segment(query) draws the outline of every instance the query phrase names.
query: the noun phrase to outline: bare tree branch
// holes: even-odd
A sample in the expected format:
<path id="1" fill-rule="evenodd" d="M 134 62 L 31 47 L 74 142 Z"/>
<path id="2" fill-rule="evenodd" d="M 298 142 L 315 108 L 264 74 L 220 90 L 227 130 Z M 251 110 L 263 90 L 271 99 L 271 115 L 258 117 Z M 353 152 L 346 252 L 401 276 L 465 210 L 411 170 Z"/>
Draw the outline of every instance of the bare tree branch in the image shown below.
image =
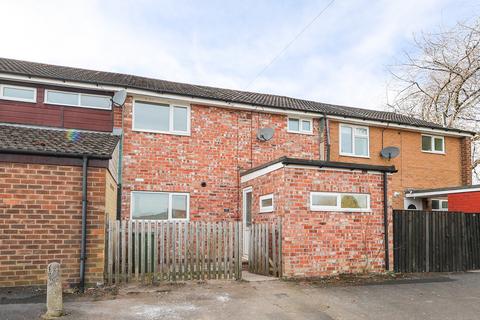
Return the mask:
<path id="1" fill-rule="evenodd" d="M 403 62 L 389 69 L 396 87 L 393 103 L 387 105 L 392 111 L 408 115 L 419 117 L 425 120 L 434 122 L 446 127 L 453 127 L 480 132 L 480 117 L 476 118 L 480 111 L 480 18 L 470 24 L 460 23 L 450 30 L 430 34 L 422 33 L 418 36 L 414 36 L 415 52 L 405 52 Z M 477 134 L 473 140 L 474 159 L 472 168 L 480 182 L 480 134 Z"/>

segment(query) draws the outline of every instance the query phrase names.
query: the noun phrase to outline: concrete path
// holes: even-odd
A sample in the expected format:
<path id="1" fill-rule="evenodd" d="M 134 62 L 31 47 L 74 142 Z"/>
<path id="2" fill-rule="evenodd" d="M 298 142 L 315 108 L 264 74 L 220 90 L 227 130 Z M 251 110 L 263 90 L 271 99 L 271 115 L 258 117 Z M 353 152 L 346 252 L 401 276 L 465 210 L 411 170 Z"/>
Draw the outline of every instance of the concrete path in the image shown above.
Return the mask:
<path id="1" fill-rule="evenodd" d="M 325 286 L 321 284 L 277 281 L 246 282 L 222 281 L 214 281 L 206 283 L 193 283 L 142 288 L 132 287 L 122 289 L 114 299 L 95 301 L 91 298 L 68 299 L 65 306 L 68 314 L 64 319 L 277 319 L 437 319 L 480 319 L 480 273 L 465 273 L 449 275 L 437 275 L 416 280 L 398 280 L 366 285 L 349 285 Z M 28 303 L 28 301 L 3 299 L 0 305 L 0 319 L 36 319 L 43 311 L 44 303 Z"/>

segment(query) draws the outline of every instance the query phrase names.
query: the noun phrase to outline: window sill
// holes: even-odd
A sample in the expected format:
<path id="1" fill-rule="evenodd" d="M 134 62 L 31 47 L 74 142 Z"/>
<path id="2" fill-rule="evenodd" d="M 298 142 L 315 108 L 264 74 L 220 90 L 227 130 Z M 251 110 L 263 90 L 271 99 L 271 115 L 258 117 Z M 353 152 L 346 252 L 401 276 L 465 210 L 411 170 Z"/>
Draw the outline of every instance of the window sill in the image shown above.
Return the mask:
<path id="1" fill-rule="evenodd" d="M 421 150 L 422 153 L 434 154 L 439 155 L 444 155 L 447 153 L 445 152 L 441 152 L 431 151 Z"/>
<path id="2" fill-rule="evenodd" d="M 339 153 L 340 156 L 348 157 L 361 158 L 370 159 L 370 157 L 368 154 L 367 156 L 357 155 L 351 154 Z"/>
<path id="3" fill-rule="evenodd" d="M 19 99 L 5 97 L 1 96 L 3 97 L 0 97 L 0 100 L 14 101 L 19 102 L 31 103 L 34 104 L 38 102 L 36 100 L 22 99 L 19 98 Z"/>
<path id="4" fill-rule="evenodd" d="M 308 135 L 312 136 L 314 135 L 313 132 L 305 132 L 297 131 L 287 130 L 287 133 L 297 134 Z"/>
<path id="5" fill-rule="evenodd" d="M 273 213 L 274 211 L 273 207 L 272 209 L 264 209 L 259 211 L 259 213 Z"/>
<path id="6" fill-rule="evenodd" d="M 110 106 L 110 108 L 96 107 L 92 106 L 76 105 L 70 104 L 54 103 L 46 101 L 44 101 L 45 106 L 46 105 L 53 106 L 59 106 L 76 108 L 91 109 L 101 110 L 106 111 L 110 111 L 112 110 Z"/>
<path id="7" fill-rule="evenodd" d="M 310 208 L 310 211 L 317 212 L 335 212 L 354 213 L 371 213 L 372 211 L 372 209 L 354 209 L 356 210 L 348 209 L 336 209 L 318 208 Z"/>
<path id="8" fill-rule="evenodd" d="M 176 132 L 164 131 L 150 130 L 138 129 L 132 128 L 133 133 L 134 132 L 141 133 L 147 133 L 164 134 L 181 136 L 191 136 L 191 132 Z"/>
<path id="9" fill-rule="evenodd" d="M 130 220 L 134 222 L 134 221 L 138 221 L 155 222 L 187 222 L 189 221 L 188 217 L 187 219 L 145 219 L 135 218 L 131 217 Z"/>

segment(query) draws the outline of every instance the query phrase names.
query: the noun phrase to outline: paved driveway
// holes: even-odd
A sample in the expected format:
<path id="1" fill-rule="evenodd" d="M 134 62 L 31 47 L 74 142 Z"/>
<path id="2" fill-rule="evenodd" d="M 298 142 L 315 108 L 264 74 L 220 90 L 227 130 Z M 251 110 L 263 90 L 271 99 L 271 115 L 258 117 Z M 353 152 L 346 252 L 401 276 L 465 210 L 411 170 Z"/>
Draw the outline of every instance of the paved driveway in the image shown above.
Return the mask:
<path id="1" fill-rule="evenodd" d="M 214 281 L 207 283 L 191 283 L 180 285 L 165 285 L 140 289 L 132 287 L 122 291 L 113 299 L 104 299 L 97 301 L 92 298 L 68 298 L 65 307 L 68 315 L 63 319 L 302 319 L 480 319 L 480 273 L 462 273 L 464 274 L 438 275 L 412 280 L 398 280 L 372 284 L 323 286 L 318 284 L 276 281 L 260 282 L 230 282 Z M 44 305 L 39 298 L 30 302 L 29 299 L 15 299 L 11 296 L 2 300 L 0 307 L 0 319 L 36 319 L 43 311 Z"/>

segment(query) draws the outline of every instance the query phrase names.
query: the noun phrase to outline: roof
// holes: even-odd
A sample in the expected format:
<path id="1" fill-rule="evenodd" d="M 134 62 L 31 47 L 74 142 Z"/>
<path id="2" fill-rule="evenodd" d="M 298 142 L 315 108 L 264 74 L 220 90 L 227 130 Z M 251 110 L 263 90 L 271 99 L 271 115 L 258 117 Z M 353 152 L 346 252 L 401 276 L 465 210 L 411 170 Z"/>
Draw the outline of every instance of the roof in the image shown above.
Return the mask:
<path id="1" fill-rule="evenodd" d="M 418 197 L 427 196 L 444 195 L 449 194 L 456 193 L 475 192 L 480 191 L 480 183 L 475 185 L 468 185 L 451 187 L 437 188 L 430 189 L 426 189 L 406 190 L 406 197 Z"/>
<path id="2" fill-rule="evenodd" d="M 241 173 L 241 177 L 257 171 L 271 166 L 276 164 L 291 165 L 312 166 L 322 168 L 332 168 L 352 170 L 376 171 L 381 172 L 393 173 L 397 172 L 395 166 L 387 166 L 373 165 L 354 163 L 329 161 L 313 160 L 284 157 L 282 157 L 272 161 L 250 169 L 245 171 Z"/>
<path id="3" fill-rule="evenodd" d="M 115 148 L 119 140 L 119 137 L 109 133 L 89 132 L 85 131 L 62 129 L 43 128 L 24 126 L 0 124 L 0 153 L 17 153 L 28 154 L 49 155 L 71 157 L 82 157 L 86 155 L 91 158 L 102 159 L 110 159 Z"/>
<path id="4" fill-rule="evenodd" d="M 317 113 L 364 120 L 370 120 L 436 129 L 472 134 L 472 132 L 451 128 L 446 128 L 440 125 L 415 118 L 391 112 L 373 110 L 329 104 L 283 96 L 235 90 L 175 82 L 125 74 L 91 70 L 24 61 L 4 58 L 0 58 L 0 72 L 9 74 L 38 77 L 66 81 L 74 81 L 99 85 L 109 85 L 150 91 L 163 94 L 171 94 L 199 98 L 210 99 L 234 103 L 241 103 L 274 108 Z"/>

